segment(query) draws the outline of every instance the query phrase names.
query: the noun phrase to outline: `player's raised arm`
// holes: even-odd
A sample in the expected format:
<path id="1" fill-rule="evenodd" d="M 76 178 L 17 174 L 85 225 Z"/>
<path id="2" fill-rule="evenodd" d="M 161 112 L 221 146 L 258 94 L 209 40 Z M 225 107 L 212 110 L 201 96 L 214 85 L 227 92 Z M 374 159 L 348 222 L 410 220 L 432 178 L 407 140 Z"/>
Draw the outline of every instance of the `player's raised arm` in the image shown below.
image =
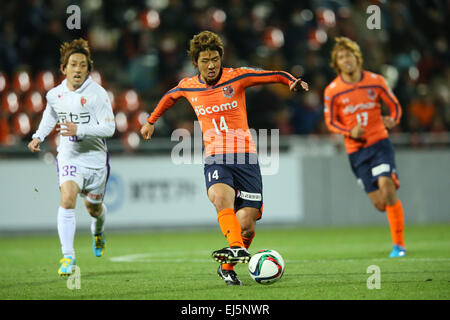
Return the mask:
<path id="1" fill-rule="evenodd" d="M 295 92 L 301 89 L 308 91 L 309 87 L 307 83 L 300 78 L 296 78 L 289 73 L 284 71 L 271 71 L 258 69 L 248 68 L 239 68 L 241 80 L 244 87 L 248 87 L 262 84 L 281 83 L 289 86 L 290 90 Z"/>
<path id="2" fill-rule="evenodd" d="M 309 87 L 308 83 L 307 83 L 300 78 L 299 78 L 295 80 L 295 82 L 290 85 L 290 90 L 294 92 L 296 92 L 300 90 L 301 89 L 306 90 L 304 91 L 309 91 Z"/>
<path id="3" fill-rule="evenodd" d="M 177 86 L 166 93 L 161 99 L 151 114 L 147 119 L 147 123 L 142 126 L 140 130 L 141 136 L 146 140 L 150 140 L 152 135 L 154 131 L 154 123 L 169 109 L 175 104 L 177 100 L 183 96 L 181 89 Z"/>
<path id="4" fill-rule="evenodd" d="M 154 124 L 152 123 L 147 122 L 141 127 L 140 132 L 142 137 L 146 140 L 150 140 L 152 135 L 153 135 L 154 129 Z"/>

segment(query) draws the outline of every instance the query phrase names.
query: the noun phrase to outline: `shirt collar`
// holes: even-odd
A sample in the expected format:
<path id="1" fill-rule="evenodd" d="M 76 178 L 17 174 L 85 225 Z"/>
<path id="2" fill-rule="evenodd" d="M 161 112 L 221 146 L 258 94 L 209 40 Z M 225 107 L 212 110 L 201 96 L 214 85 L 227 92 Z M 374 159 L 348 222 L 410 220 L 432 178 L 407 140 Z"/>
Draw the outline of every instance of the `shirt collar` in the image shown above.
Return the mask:
<path id="1" fill-rule="evenodd" d="M 67 79 L 64 79 L 62 82 L 63 90 L 64 94 L 66 92 L 74 92 L 79 93 L 83 91 L 87 86 L 91 84 L 92 80 L 91 76 L 88 76 L 86 80 L 84 82 L 79 88 L 74 91 L 72 91 L 68 88 L 67 83 Z"/>
<path id="2" fill-rule="evenodd" d="M 216 85 L 220 82 L 223 72 L 223 67 L 221 67 L 219 73 L 217 80 L 213 85 L 209 85 L 204 82 L 201 78 L 200 73 L 198 73 L 197 77 L 199 82 L 202 84 L 206 85 L 207 87 L 211 86 L 215 86 Z"/>

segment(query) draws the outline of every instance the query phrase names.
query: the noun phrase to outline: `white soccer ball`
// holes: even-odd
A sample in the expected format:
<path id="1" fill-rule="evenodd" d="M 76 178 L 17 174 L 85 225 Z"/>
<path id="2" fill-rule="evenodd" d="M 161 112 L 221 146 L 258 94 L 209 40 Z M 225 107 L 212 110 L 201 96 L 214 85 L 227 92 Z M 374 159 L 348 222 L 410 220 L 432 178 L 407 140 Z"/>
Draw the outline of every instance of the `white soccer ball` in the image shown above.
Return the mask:
<path id="1" fill-rule="evenodd" d="M 261 284 L 271 284 L 277 281 L 281 278 L 283 274 L 285 269 L 285 265 L 284 261 L 282 257 L 277 251 L 269 249 L 265 249 L 259 251 L 252 256 L 249 262 L 249 273 L 252 279 Z"/>

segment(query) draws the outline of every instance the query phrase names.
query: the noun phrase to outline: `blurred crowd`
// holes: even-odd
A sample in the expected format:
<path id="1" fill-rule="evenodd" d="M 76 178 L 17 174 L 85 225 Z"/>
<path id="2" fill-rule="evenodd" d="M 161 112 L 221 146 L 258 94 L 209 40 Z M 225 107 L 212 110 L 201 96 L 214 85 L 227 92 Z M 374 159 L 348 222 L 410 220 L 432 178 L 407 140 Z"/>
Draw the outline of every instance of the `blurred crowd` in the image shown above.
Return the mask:
<path id="1" fill-rule="evenodd" d="M 197 73 L 186 54 L 191 36 L 203 30 L 210 30 L 219 34 L 225 43 L 224 65 L 230 67 L 248 66 L 272 70 L 285 70 L 310 83 L 310 92 L 292 94 L 284 85 L 270 85 L 251 88 L 247 92 L 247 104 L 249 124 L 252 128 L 279 128 L 281 134 L 328 134 L 323 122 L 323 89 L 336 76 L 329 65 L 330 53 L 336 36 L 347 36 L 360 44 L 363 53 L 365 69 L 385 75 L 405 111 L 401 123 L 394 131 L 412 133 L 450 131 L 450 54 L 448 37 L 450 2 L 443 0 L 396 1 L 336 0 L 285 1 L 203 0 L 83 0 L 77 1 L 45 0 L 22 0 L 18 1 L 2 1 L 0 15 L 0 144 L 11 145 L 21 140 L 27 141 L 38 125 L 45 103 L 45 92 L 63 79 L 59 70 L 59 47 L 62 42 L 82 37 L 88 40 L 92 49 L 95 72 L 91 75 L 106 88 L 112 100 L 117 124 L 116 138 L 133 139 L 140 126 L 165 92 L 176 86 L 180 79 Z M 176 128 L 193 129 L 194 112 L 186 100 L 181 100 L 157 123 L 156 136 L 168 136 Z M 381 10 L 381 28 L 372 30 L 367 27 L 368 6 L 376 4 Z M 71 5 L 77 5 L 81 10 L 81 29 L 67 29 L 67 20 L 73 12 L 66 9 Z"/>

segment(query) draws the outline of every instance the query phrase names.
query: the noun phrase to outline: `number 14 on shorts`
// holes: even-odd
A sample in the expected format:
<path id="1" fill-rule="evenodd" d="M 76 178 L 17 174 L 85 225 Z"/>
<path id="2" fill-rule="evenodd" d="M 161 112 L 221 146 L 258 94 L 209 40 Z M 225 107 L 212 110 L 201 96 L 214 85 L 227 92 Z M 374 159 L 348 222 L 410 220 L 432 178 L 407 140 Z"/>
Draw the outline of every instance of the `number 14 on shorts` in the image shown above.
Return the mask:
<path id="1" fill-rule="evenodd" d="M 218 170 L 214 170 L 211 176 L 211 172 L 208 172 L 208 179 L 210 183 L 211 181 L 211 179 L 214 178 L 216 180 L 220 179 L 219 178 Z"/>

